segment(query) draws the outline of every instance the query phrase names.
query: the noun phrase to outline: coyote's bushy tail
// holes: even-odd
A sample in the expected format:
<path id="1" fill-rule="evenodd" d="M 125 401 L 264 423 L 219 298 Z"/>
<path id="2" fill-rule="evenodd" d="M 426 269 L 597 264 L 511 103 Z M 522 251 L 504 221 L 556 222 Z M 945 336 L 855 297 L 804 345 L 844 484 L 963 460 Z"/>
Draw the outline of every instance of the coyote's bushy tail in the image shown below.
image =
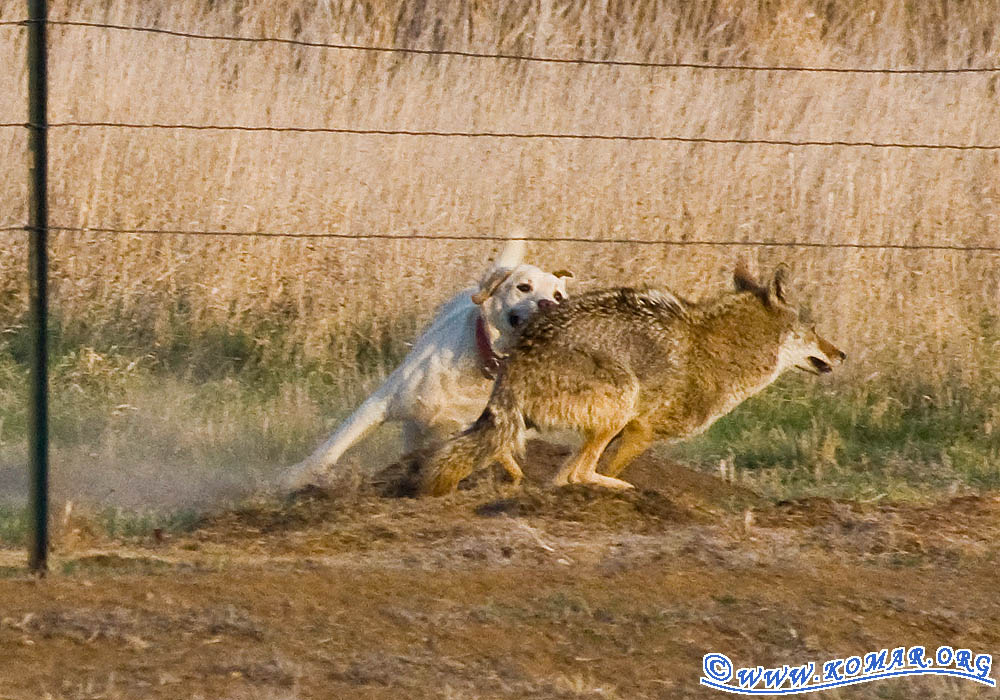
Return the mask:
<path id="1" fill-rule="evenodd" d="M 523 453 L 525 437 L 525 423 L 522 413 L 505 401 L 503 388 L 498 384 L 487 407 L 473 425 L 465 431 L 450 439 L 427 456 L 422 467 L 421 492 L 427 495 L 444 495 L 453 491 L 464 478 L 500 459 L 513 459 Z"/>

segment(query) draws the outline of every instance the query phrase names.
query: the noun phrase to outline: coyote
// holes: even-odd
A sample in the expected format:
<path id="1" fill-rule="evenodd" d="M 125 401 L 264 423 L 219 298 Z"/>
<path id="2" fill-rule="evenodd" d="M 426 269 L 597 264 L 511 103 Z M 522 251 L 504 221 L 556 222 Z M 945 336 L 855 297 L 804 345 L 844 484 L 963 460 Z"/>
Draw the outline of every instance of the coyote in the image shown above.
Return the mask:
<path id="1" fill-rule="evenodd" d="M 704 302 L 692 303 L 665 290 L 616 288 L 586 293 L 536 315 L 524 327 L 503 367 L 486 408 L 472 426 L 425 456 L 420 475 L 422 493 L 440 495 L 453 491 L 467 475 L 498 461 L 518 484 L 523 476 L 515 457 L 523 453 L 526 426 L 577 431 L 584 439 L 582 447 L 557 473 L 554 484 L 583 483 L 618 489 L 633 487 L 616 476 L 655 441 L 676 441 L 700 433 L 747 398 L 761 391 L 791 366 L 816 374 L 828 373 L 847 356 L 819 335 L 786 300 L 788 267 L 780 264 L 766 285 L 759 283 L 740 263 L 733 276 L 735 289 Z M 597 462 L 611 440 L 620 435 L 619 445 L 604 475 L 596 473 Z"/>

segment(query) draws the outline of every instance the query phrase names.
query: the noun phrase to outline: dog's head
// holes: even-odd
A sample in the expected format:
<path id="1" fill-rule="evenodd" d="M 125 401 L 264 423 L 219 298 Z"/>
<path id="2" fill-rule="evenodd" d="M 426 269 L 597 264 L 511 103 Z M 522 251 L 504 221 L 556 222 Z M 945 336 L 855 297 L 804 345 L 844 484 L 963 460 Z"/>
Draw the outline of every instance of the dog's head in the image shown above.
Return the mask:
<path id="1" fill-rule="evenodd" d="M 566 281 L 573 274 L 565 270 L 549 273 L 529 264 L 522 263 L 512 267 L 495 267 L 484 279 L 476 293 L 472 295 L 472 300 L 481 307 L 483 316 L 487 324 L 494 332 L 495 337 L 491 339 L 495 350 L 501 353 L 508 348 L 518 328 L 539 310 L 555 306 L 567 298 Z"/>

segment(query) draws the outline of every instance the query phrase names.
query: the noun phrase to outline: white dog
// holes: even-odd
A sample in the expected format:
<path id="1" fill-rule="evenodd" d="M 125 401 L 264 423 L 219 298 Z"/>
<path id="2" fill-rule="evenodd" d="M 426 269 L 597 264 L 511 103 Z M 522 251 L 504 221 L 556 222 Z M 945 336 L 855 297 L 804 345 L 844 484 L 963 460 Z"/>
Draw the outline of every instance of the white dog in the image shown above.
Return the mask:
<path id="1" fill-rule="evenodd" d="M 488 401 L 500 360 L 512 342 L 519 326 L 538 310 L 560 303 L 566 297 L 565 278 L 573 275 L 565 270 L 550 274 L 523 262 L 524 244 L 523 240 L 510 240 L 478 288 L 466 289 L 443 305 L 430 325 L 418 339 L 402 363 L 370 397 L 309 457 L 289 470 L 282 478 L 282 486 L 289 492 L 319 482 L 329 473 L 346 450 L 372 430 L 386 421 L 402 421 L 404 447 L 408 452 L 466 428 L 479 416 Z"/>

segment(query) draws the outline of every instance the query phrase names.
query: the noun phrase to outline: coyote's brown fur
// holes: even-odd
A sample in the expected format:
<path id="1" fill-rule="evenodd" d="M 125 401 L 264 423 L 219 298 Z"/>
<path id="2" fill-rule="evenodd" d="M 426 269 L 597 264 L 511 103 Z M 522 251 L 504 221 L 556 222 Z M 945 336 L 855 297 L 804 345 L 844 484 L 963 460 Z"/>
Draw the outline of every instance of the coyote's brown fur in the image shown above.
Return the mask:
<path id="1" fill-rule="evenodd" d="M 451 491 L 468 475 L 497 461 L 519 482 L 522 474 L 516 459 L 523 451 L 526 424 L 543 429 L 573 429 L 583 435 L 583 447 L 558 471 L 555 484 L 588 483 L 614 488 L 631 488 L 631 484 L 615 477 L 656 440 L 676 441 L 703 431 L 745 399 L 769 386 L 784 370 L 793 366 L 816 374 L 829 372 L 847 356 L 816 333 L 786 301 L 787 267 L 780 265 L 767 285 L 760 284 L 740 265 L 734 274 L 735 289 L 703 303 L 691 303 L 665 290 L 618 288 L 586 293 L 534 317 L 524 328 L 499 376 L 486 409 L 473 426 L 426 457 L 421 479 L 423 493 L 440 495 Z M 598 460 L 609 442 L 619 434 L 621 440 L 605 474 L 595 473 Z"/>

